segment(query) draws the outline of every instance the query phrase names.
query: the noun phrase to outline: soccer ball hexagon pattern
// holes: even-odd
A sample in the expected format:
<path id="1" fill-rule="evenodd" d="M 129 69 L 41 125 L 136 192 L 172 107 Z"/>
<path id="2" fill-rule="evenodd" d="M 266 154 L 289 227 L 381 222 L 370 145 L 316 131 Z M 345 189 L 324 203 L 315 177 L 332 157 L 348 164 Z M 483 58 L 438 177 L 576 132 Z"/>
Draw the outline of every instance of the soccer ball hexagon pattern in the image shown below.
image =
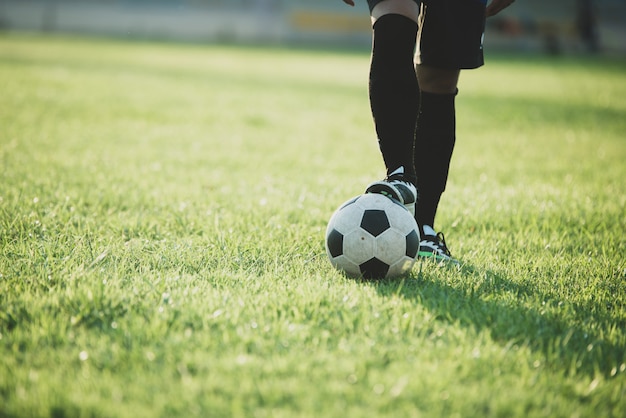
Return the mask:
<path id="1" fill-rule="evenodd" d="M 341 205 L 330 218 L 326 232 L 326 251 L 332 265 L 350 277 L 360 277 L 368 279 L 377 279 L 397 277 L 406 273 L 412 268 L 417 255 L 420 239 L 418 227 L 413 216 L 399 203 L 381 194 L 364 194 L 349 200 Z"/>

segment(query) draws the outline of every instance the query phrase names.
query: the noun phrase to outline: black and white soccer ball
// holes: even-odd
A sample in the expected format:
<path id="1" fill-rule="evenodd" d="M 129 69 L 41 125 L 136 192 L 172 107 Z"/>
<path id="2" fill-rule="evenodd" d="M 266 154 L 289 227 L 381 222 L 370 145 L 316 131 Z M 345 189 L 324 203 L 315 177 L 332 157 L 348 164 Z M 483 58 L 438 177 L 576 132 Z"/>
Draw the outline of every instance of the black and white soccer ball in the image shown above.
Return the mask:
<path id="1" fill-rule="evenodd" d="M 380 279 L 401 276 L 410 270 L 414 264 L 418 252 L 420 239 L 418 227 L 414 218 L 401 204 L 380 194 L 363 194 L 347 201 L 336 210 L 329 221 L 326 232 L 326 251 L 332 265 L 351 277 L 360 277 L 368 279 Z"/>

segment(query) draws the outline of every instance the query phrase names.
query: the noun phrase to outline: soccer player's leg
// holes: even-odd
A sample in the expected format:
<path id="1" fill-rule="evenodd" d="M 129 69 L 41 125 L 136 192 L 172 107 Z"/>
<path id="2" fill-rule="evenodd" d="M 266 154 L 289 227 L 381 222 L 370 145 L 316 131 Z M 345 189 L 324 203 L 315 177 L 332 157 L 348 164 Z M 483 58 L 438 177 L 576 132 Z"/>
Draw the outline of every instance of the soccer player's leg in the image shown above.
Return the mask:
<path id="1" fill-rule="evenodd" d="M 419 104 L 419 90 L 413 60 L 418 27 L 417 23 L 418 7 L 414 0 L 369 0 L 369 4 L 373 23 L 373 40 L 369 84 L 370 103 L 380 148 L 386 168 L 387 176 L 384 180 L 372 183 L 366 188 L 366 193 L 380 193 L 399 201 L 414 215 L 417 198 L 416 181 L 413 158 L 415 126 Z"/>
<path id="2" fill-rule="evenodd" d="M 485 12 L 485 3 L 480 1 L 451 0 L 425 1 L 421 4 L 419 21 L 420 25 L 418 36 L 416 56 L 416 71 L 421 91 L 421 103 L 417 121 L 414 157 L 420 199 L 416 208 L 416 220 L 421 229 L 423 239 L 420 246 L 420 256 L 442 261 L 453 260 L 442 233 L 435 233 L 434 223 L 441 196 L 446 187 L 451 159 L 456 139 L 456 119 L 455 100 L 460 69 L 477 68 L 483 64 L 482 38 L 484 30 Z"/>

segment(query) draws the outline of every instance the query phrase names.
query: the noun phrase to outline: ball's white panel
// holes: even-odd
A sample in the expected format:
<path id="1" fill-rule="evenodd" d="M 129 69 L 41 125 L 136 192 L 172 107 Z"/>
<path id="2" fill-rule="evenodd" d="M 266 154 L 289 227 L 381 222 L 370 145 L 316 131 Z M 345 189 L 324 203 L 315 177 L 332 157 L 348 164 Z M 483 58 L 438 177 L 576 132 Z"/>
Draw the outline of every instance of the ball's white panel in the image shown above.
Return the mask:
<path id="1" fill-rule="evenodd" d="M 357 264 L 360 264 L 370 259 L 374 256 L 375 244 L 375 239 L 372 235 L 361 229 L 357 229 L 345 235 L 344 236 L 343 246 L 344 250 L 344 255 L 353 262 Z"/>
<path id="2" fill-rule="evenodd" d="M 405 236 L 396 230 L 392 229 L 389 229 L 376 238 L 375 245 L 376 245 L 375 250 L 376 258 L 390 265 L 395 263 L 406 255 L 406 240 Z"/>
<path id="3" fill-rule="evenodd" d="M 329 223 L 329 228 L 331 227 L 344 234 L 359 228 L 363 213 L 363 208 L 355 204 L 351 204 L 341 208 L 333 214 Z"/>
<path id="4" fill-rule="evenodd" d="M 389 278 L 400 276 L 406 273 L 411 270 L 415 262 L 415 259 L 410 257 L 404 256 L 394 264 L 390 266 L 389 270 L 386 277 Z"/>
<path id="5" fill-rule="evenodd" d="M 382 195 L 378 194 L 374 194 L 370 193 L 361 195 L 355 202 L 356 205 L 361 207 L 363 210 L 368 209 L 385 209 L 389 207 L 389 205 L 394 203 L 390 199 Z"/>
<path id="6" fill-rule="evenodd" d="M 336 268 L 344 272 L 348 275 L 352 277 L 359 277 L 361 274 L 359 266 L 348 259 L 343 255 L 338 257 L 331 260 L 331 264 Z"/>

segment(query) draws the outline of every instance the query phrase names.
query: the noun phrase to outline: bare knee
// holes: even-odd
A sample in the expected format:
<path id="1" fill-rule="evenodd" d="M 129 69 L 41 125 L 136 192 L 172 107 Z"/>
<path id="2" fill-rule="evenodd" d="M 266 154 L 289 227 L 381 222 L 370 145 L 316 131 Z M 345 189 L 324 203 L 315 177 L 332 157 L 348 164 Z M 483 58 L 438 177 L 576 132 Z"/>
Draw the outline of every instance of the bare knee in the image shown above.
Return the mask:
<path id="1" fill-rule="evenodd" d="M 372 11 L 371 15 L 372 21 L 372 25 L 379 18 L 387 14 L 399 14 L 407 17 L 417 22 L 419 13 L 419 8 L 414 0 L 386 0 L 377 4 Z"/>
<path id="2" fill-rule="evenodd" d="M 416 66 L 416 71 L 419 84 L 421 90 L 427 92 L 441 94 L 456 93 L 460 72 L 460 70 L 456 69 L 446 69 L 431 67 L 421 64 Z"/>

